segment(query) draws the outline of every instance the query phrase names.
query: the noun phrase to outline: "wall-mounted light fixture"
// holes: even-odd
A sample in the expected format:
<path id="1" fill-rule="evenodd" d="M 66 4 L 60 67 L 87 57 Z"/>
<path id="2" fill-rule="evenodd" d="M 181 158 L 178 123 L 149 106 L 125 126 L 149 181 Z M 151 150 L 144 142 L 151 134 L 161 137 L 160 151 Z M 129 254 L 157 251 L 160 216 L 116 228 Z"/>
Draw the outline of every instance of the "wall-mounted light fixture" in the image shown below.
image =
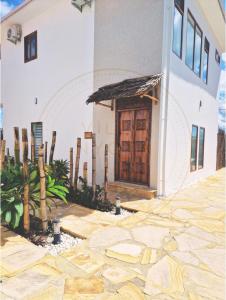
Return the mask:
<path id="1" fill-rule="evenodd" d="M 199 106 L 199 112 L 201 109 L 202 105 L 202 101 L 200 99 Z"/>
<path id="2" fill-rule="evenodd" d="M 79 10 L 81 13 L 83 8 L 85 5 L 89 5 L 87 6 L 91 7 L 91 1 L 93 0 L 72 0 L 71 3 L 73 5 L 78 9 L 79 9 Z"/>
<path id="3" fill-rule="evenodd" d="M 38 98 L 36 96 L 34 99 L 34 103 L 37 104 L 38 104 Z"/>

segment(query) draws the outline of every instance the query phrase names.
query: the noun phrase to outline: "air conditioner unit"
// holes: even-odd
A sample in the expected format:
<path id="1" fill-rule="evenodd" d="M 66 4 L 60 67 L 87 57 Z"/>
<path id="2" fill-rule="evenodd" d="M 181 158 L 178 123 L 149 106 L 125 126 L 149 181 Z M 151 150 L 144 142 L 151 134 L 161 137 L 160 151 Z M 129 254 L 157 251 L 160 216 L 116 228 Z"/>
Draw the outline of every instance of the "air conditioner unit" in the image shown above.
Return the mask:
<path id="1" fill-rule="evenodd" d="M 79 8 L 79 10 L 81 13 L 83 8 L 85 5 L 89 5 L 87 6 L 91 7 L 91 4 L 92 0 L 71 0 L 71 4 L 74 5 L 78 10 Z"/>
<path id="2" fill-rule="evenodd" d="M 22 31 L 21 25 L 17 24 L 12 25 L 8 30 L 7 33 L 7 40 L 11 41 L 12 43 L 16 44 L 21 41 Z"/>

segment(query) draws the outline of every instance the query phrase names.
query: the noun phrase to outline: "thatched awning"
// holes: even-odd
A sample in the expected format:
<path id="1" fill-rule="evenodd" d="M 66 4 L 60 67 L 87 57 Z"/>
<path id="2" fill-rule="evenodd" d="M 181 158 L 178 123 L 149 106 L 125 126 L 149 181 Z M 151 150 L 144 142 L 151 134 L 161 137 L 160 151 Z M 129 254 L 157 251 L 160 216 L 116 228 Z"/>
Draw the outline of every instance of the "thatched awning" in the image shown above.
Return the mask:
<path id="1" fill-rule="evenodd" d="M 123 80 L 123 81 L 117 83 L 104 86 L 100 88 L 89 97 L 86 102 L 88 104 L 93 102 L 97 103 L 102 101 L 122 98 L 147 95 L 154 87 L 158 85 L 161 79 L 162 75 L 163 74 L 155 74 L 157 75 L 153 75 L 135 78 Z"/>

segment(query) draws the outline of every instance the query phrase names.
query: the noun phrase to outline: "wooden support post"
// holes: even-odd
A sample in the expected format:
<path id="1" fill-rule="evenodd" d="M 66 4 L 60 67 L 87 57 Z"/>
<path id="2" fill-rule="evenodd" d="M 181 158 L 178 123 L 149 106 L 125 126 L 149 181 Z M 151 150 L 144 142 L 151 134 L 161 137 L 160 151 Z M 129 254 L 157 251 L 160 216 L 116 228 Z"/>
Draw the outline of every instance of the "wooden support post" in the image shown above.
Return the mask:
<path id="1" fill-rule="evenodd" d="M 77 190 L 77 184 L 78 180 L 79 168 L 80 157 L 81 149 L 81 138 L 77 138 L 77 150 L 76 154 L 75 167 L 74 184 L 74 189 Z"/>
<path id="2" fill-rule="evenodd" d="M 83 178 L 86 183 L 88 182 L 88 163 L 86 162 L 84 162 L 83 167 Z"/>
<path id="3" fill-rule="evenodd" d="M 28 179 L 29 175 L 28 166 L 28 145 L 27 130 L 28 129 L 24 128 L 22 130 L 22 145 L 23 165 L 23 175 L 25 183 L 24 186 L 24 205 L 23 224 L 25 233 L 29 233 L 30 229 L 30 223 L 29 204 L 29 186 Z"/>
<path id="4" fill-rule="evenodd" d="M 45 152 L 44 161 L 46 165 L 48 163 L 47 160 L 48 147 L 48 143 L 46 140 L 45 145 Z"/>
<path id="5" fill-rule="evenodd" d="M 49 159 L 49 163 L 50 165 L 53 161 L 53 158 L 54 152 L 56 141 L 56 131 L 53 131 L 52 134 L 52 142 L 50 152 Z"/>
<path id="6" fill-rule="evenodd" d="M 44 147 L 42 144 L 39 149 L 38 158 L 38 164 L 40 176 L 40 212 L 42 223 L 42 228 L 43 232 L 46 232 L 48 223 L 47 216 L 46 196 L 46 182 L 44 166 L 44 159 L 43 157 Z"/>
<path id="7" fill-rule="evenodd" d="M 35 161 L 35 140 L 33 127 L 31 125 L 31 160 L 33 164 Z"/>
<path id="8" fill-rule="evenodd" d="M 3 140 L 4 139 L 3 128 L 0 128 L 0 140 Z"/>
<path id="9" fill-rule="evenodd" d="M 0 140 L 0 170 L 3 170 L 4 169 L 5 159 L 5 153 L 6 141 L 4 140 Z"/>
<path id="10" fill-rule="evenodd" d="M 69 180 L 70 186 L 73 187 L 73 147 L 70 148 L 69 168 L 69 177 L 70 175 Z"/>
<path id="11" fill-rule="evenodd" d="M 105 152 L 104 167 L 105 167 L 104 170 L 105 170 L 104 177 L 104 200 L 107 200 L 108 196 L 108 146 L 109 145 L 105 144 Z"/>
<path id="12" fill-rule="evenodd" d="M 93 197 L 92 201 L 95 201 L 96 193 L 96 135 L 94 132 L 92 135 L 92 183 Z"/>
<path id="13" fill-rule="evenodd" d="M 18 127 L 14 127 L 14 149 L 15 159 L 15 163 L 18 164 L 20 163 L 20 144 L 19 133 L 19 129 Z"/>

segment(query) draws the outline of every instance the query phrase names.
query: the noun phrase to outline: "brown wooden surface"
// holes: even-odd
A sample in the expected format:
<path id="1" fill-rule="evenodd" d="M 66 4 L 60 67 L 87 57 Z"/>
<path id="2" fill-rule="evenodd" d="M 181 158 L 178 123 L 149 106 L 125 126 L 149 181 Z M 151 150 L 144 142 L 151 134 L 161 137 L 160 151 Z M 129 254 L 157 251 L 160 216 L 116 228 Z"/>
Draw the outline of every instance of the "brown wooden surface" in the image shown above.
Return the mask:
<path id="1" fill-rule="evenodd" d="M 34 133 L 33 126 L 31 126 L 31 160 L 34 164 L 35 158 L 35 142 Z"/>
<path id="2" fill-rule="evenodd" d="M 116 121 L 119 124 L 116 124 L 117 132 L 116 139 L 116 179 L 119 180 L 133 183 L 144 184 L 149 184 L 149 165 L 150 131 L 150 124 L 151 112 L 149 102 L 140 100 L 136 100 L 126 106 L 125 102 L 118 103 L 118 110 Z"/>
<path id="3" fill-rule="evenodd" d="M 96 135 L 97 134 L 93 133 L 92 140 L 92 184 L 93 196 L 93 200 L 92 198 L 93 202 L 95 200 L 96 188 Z"/>
<path id="4" fill-rule="evenodd" d="M 223 130 L 219 130 L 217 138 L 217 161 L 216 168 L 217 170 L 222 168 L 225 167 L 225 154 L 226 148 L 225 150 L 226 137 L 225 132 Z"/>
<path id="5" fill-rule="evenodd" d="M 108 146 L 106 143 L 105 148 L 104 164 L 105 169 L 104 178 L 104 199 L 107 200 L 108 198 Z"/>
<path id="6" fill-rule="evenodd" d="M 20 148 L 19 133 L 19 129 L 18 127 L 14 127 L 14 149 L 15 161 L 16 163 L 20 163 Z"/>
<path id="7" fill-rule="evenodd" d="M 0 140 L 0 170 L 3 170 L 4 169 L 5 159 L 5 153 L 6 141 L 4 140 Z"/>
<path id="8" fill-rule="evenodd" d="M 46 140 L 45 145 L 45 154 L 44 161 L 46 165 L 48 163 L 47 159 L 48 147 L 48 143 Z"/>
<path id="9" fill-rule="evenodd" d="M 27 183 L 29 174 L 28 165 L 28 143 L 27 130 L 28 129 L 24 128 L 22 130 L 22 146 L 23 166 L 23 175 L 25 183 L 24 186 L 24 205 L 23 224 L 25 233 L 28 233 L 30 230 L 30 223 L 29 204 L 29 185 L 28 181 Z"/>
<path id="10" fill-rule="evenodd" d="M 52 142 L 50 152 L 49 159 L 49 163 L 50 165 L 53 161 L 54 152 L 55 148 L 56 140 L 56 131 L 53 131 L 52 134 Z"/>
<path id="11" fill-rule="evenodd" d="M 40 212 L 42 223 L 42 229 L 45 233 L 46 231 L 48 226 L 47 214 L 46 195 L 46 183 L 44 165 L 44 145 L 41 145 L 39 149 L 38 158 L 38 164 L 40 176 Z"/>
<path id="12" fill-rule="evenodd" d="M 75 168 L 74 183 L 74 189 L 77 190 L 78 179 L 79 171 L 80 158 L 81 148 L 81 138 L 77 138 L 77 149 L 76 153 Z"/>
<path id="13" fill-rule="evenodd" d="M 69 181 L 71 188 L 73 185 L 73 147 L 70 148 L 69 161 Z"/>
<path id="14" fill-rule="evenodd" d="M 83 178 L 87 183 L 88 177 L 88 163 L 86 162 L 84 162 L 83 167 Z"/>

